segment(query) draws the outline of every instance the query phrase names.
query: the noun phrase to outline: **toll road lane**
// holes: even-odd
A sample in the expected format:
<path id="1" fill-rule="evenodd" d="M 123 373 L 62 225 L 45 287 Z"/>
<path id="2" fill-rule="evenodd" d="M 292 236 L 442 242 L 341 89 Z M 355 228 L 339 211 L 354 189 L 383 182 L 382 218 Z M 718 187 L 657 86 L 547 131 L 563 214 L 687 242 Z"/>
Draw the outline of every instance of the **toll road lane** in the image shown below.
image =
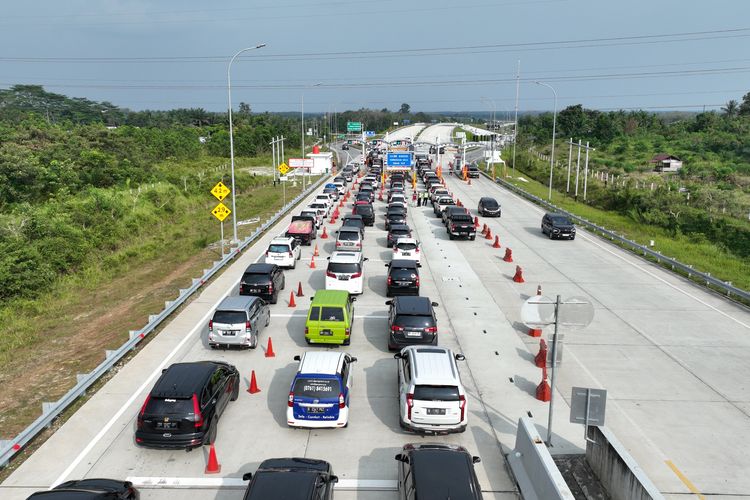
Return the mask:
<path id="1" fill-rule="evenodd" d="M 581 296 L 591 299 L 596 311 L 593 323 L 585 330 L 565 332 L 563 362 L 558 373 L 559 393 L 567 403 L 573 385 L 608 389 L 607 422 L 661 491 L 687 491 L 681 479 L 666 464 L 667 459 L 675 463 L 702 491 L 728 495 L 750 495 L 750 478 L 741 471 L 750 469 L 750 458 L 734 437 L 750 432 L 750 385 L 737 383 L 737 374 L 745 372 L 745 361 L 750 353 L 750 315 L 749 311 L 579 229 L 575 241 L 551 241 L 541 234 L 539 224 L 544 211 L 484 178 L 468 183 L 448 178 L 448 185 L 475 216 L 479 197 L 495 196 L 504 208 L 502 218 L 481 219 L 499 239 L 503 247 L 512 247 L 513 265 L 502 262 L 503 249 L 495 250 L 486 241 L 466 250 L 475 271 L 493 291 L 493 295 L 531 354 L 538 350 L 538 339 L 527 336 L 519 318 L 520 305 L 541 283 L 544 295 Z M 527 284 L 519 286 L 509 280 L 510 266 L 522 265 Z M 554 411 L 568 413 L 562 406 Z"/>

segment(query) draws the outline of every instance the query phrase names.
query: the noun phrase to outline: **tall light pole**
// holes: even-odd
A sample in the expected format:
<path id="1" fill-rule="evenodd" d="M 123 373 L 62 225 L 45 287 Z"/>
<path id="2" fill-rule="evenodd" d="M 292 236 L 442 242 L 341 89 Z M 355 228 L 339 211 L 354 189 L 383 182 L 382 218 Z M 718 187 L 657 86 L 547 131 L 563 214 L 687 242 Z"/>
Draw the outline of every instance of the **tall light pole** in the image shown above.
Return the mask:
<path id="1" fill-rule="evenodd" d="M 493 108 L 492 119 L 492 124 L 491 147 L 491 153 L 490 162 L 489 162 L 492 166 L 493 170 L 492 174 L 493 178 L 493 182 L 495 182 L 494 156 L 495 128 L 495 124 L 496 122 L 495 117 L 496 109 L 496 105 L 494 100 L 488 97 L 481 97 L 481 99 L 486 100 L 492 103 Z"/>
<path id="2" fill-rule="evenodd" d="M 232 242 L 238 242 L 237 230 L 236 209 L 235 174 L 234 150 L 233 143 L 233 125 L 232 112 L 231 89 L 231 78 L 230 74 L 232 64 L 239 55 L 247 51 L 259 49 L 265 47 L 265 42 L 252 47 L 245 48 L 234 54 L 229 63 L 227 71 L 228 93 L 228 111 L 229 123 L 230 145 L 231 175 L 232 216 L 233 230 L 233 238 Z"/>
<path id="3" fill-rule="evenodd" d="M 554 88 L 550 85 L 546 83 L 536 81 L 533 83 L 547 87 L 553 91 L 554 97 L 553 125 L 552 138 L 552 146 L 550 160 L 550 174 L 549 185 L 548 200 L 551 200 L 552 188 L 553 175 L 554 157 L 555 145 L 556 123 L 557 98 L 557 94 Z"/>

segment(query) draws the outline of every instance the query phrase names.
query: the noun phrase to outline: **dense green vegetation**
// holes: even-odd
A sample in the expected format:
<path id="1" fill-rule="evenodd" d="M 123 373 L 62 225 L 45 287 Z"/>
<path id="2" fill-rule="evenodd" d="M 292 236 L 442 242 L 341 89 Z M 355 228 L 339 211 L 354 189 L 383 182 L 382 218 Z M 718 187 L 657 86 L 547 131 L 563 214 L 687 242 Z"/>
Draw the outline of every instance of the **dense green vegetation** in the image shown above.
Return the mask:
<path id="1" fill-rule="evenodd" d="M 621 214 L 638 223 L 652 225 L 663 229 L 674 238 L 684 235 L 695 241 L 712 243 L 740 258 L 750 258 L 750 223 L 747 216 L 750 211 L 750 92 L 741 104 L 727 105 L 723 113 L 705 112 L 671 121 L 659 115 L 643 112 L 603 112 L 585 109 L 580 105 L 568 107 L 558 114 L 556 152 L 553 188 L 565 192 L 568 160 L 568 139 L 590 141 L 596 152 L 591 155 L 589 170 L 607 176 L 605 180 L 589 176 L 587 203 L 592 206 Z M 549 154 L 552 123 L 552 113 L 524 117 L 519 122 L 519 141 L 516 154 L 516 167 L 527 175 L 545 184 L 549 180 L 549 161 L 540 158 L 539 153 Z M 685 163 L 678 173 L 655 173 L 650 160 L 659 152 L 677 156 Z M 572 164 L 575 169 L 577 151 L 574 147 Z"/>

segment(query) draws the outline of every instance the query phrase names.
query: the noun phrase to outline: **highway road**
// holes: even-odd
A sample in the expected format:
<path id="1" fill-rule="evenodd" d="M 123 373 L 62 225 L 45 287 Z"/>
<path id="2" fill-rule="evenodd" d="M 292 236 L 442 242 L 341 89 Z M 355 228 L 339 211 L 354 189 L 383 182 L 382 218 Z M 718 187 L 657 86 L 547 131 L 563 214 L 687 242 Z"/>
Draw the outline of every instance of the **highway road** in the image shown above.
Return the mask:
<path id="1" fill-rule="evenodd" d="M 486 499 L 518 498 L 502 455 L 513 448 L 518 417 L 530 413 L 545 436 L 548 405 L 533 398 L 542 373 L 532 362 L 538 343 L 519 322 L 520 304 L 541 285 L 545 295 L 584 296 L 595 306 L 595 321 L 585 330 L 565 331 L 563 361 L 558 374 L 552 453 L 579 453 L 584 446 L 583 428 L 567 422 L 572 385 L 608 389 L 607 424 L 668 499 L 691 494 L 687 481 L 700 492 L 735 498 L 750 495 L 750 457 L 740 439 L 750 431 L 750 387 L 744 366 L 750 355 L 750 312 L 580 230 L 575 241 L 550 241 L 539 232 L 541 210 L 483 178 L 468 184 L 448 177 L 449 187 L 474 214 L 479 196 L 494 195 L 503 205 L 502 219 L 482 219 L 500 239 L 503 249 L 493 249 L 487 240 L 451 241 L 430 208 L 410 208 L 409 222 L 423 245 L 422 294 L 436 301 L 441 344 L 467 355 L 459 368 L 469 394 L 470 426 L 464 434 L 425 438 L 402 432 L 398 425 L 395 361 L 386 349 L 385 263 L 390 260 L 381 216 L 366 232 L 366 290 L 356 303 L 352 346 L 343 348 L 357 357 L 350 425 L 347 429 L 303 431 L 285 427 L 286 398 L 295 367 L 292 357 L 308 348 L 303 339 L 304 316 L 313 290 L 323 288 L 325 257 L 333 250 L 333 239 L 319 240 L 321 256 L 310 270 L 311 247 L 304 247 L 302 264 L 287 272 L 284 300 L 273 306 L 271 324 L 266 331 L 273 339 L 276 358 L 265 358 L 260 348 L 254 351 L 212 351 L 206 346 L 207 321 L 215 305 L 227 294 L 235 294 L 243 268 L 261 257 L 269 240 L 286 226 L 286 218 L 215 280 L 25 462 L 0 487 L 0 497 L 10 500 L 23 499 L 31 492 L 72 477 L 144 477 L 168 483 L 173 477 L 190 486 L 205 478 L 206 451 L 163 451 L 138 448 L 133 441 L 135 415 L 163 366 L 180 361 L 223 359 L 235 364 L 244 376 L 243 390 L 253 369 L 263 392 L 253 395 L 243 392 L 238 401 L 231 403 L 220 424 L 216 447 L 224 476 L 235 488 L 208 487 L 189 494 L 193 499 L 241 499 L 237 478 L 272 456 L 305 456 L 329 460 L 342 480 L 396 480 L 395 454 L 404 443 L 434 440 L 461 444 L 483 458 L 477 469 Z M 177 487 L 143 488 L 143 499 L 178 499 L 184 495 Z M 335 498 L 395 499 L 395 492 L 339 492 Z M 305 294 L 294 309 L 287 307 L 288 294 L 301 281 Z M 526 284 L 511 281 L 516 264 L 523 267 Z M 501 260 L 505 247 L 512 248 L 514 264 Z M 384 202 L 375 202 L 378 214 L 384 211 Z"/>
<path id="2" fill-rule="evenodd" d="M 387 141 L 403 140 L 408 137 L 414 139 L 418 136 L 421 131 L 425 128 L 425 124 L 420 123 L 416 124 L 405 126 L 390 132 L 385 135 L 384 140 Z"/>

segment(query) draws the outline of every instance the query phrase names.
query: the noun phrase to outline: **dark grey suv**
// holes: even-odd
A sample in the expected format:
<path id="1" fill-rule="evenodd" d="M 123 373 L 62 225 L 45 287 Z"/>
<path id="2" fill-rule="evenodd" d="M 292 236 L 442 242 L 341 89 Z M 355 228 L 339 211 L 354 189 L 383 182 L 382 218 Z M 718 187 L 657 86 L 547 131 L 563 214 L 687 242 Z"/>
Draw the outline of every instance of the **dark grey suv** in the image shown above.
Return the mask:
<path id="1" fill-rule="evenodd" d="M 437 319 L 433 308 L 438 306 L 438 302 L 431 302 L 429 298 L 417 296 L 398 296 L 384 303 L 390 306 L 388 318 L 389 335 L 388 342 L 388 350 L 396 350 L 409 345 L 420 344 L 438 345 Z"/>
<path id="2" fill-rule="evenodd" d="M 541 230 L 543 234 L 547 234 L 550 239 L 560 239 L 564 238 L 574 240 L 576 234 L 576 230 L 574 225 L 566 215 L 557 213 L 546 213 L 543 217 L 541 224 Z"/>
<path id="3" fill-rule="evenodd" d="M 497 217 L 501 217 L 501 209 L 500 205 L 494 198 L 490 197 L 483 197 L 479 199 L 478 208 L 478 213 L 480 216 Z"/>
<path id="4" fill-rule="evenodd" d="M 273 499 L 296 500 L 333 500 L 334 485 L 339 481 L 333 473 L 330 463 L 323 460 L 306 458 L 273 458 L 262 461 L 255 473 L 247 473 L 243 475 L 243 480 L 251 480 L 242 500 L 268 500 Z"/>
<path id="5" fill-rule="evenodd" d="M 481 488 L 474 469 L 474 464 L 482 461 L 479 457 L 471 455 L 464 447 L 456 445 L 431 443 L 405 444 L 401 453 L 395 456 L 398 466 L 398 487 L 400 500 L 410 500 L 419 498 L 432 499 L 441 499 L 446 498 L 468 500 L 483 500 Z"/>

